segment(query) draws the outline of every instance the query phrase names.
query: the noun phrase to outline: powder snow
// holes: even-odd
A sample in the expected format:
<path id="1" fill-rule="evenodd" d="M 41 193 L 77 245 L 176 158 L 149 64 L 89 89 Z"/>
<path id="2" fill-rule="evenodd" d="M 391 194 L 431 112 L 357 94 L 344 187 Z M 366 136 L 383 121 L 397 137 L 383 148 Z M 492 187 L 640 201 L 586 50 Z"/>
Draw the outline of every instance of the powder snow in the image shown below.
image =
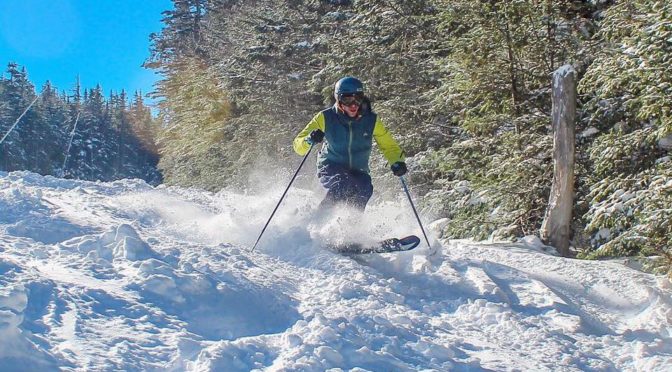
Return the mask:
<path id="1" fill-rule="evenodd" d="M 254 252 L 249 251 L 279 196 L 279 191 L 256 195 L 151 186 L 133 179 L 107 183 L 67 180 L 25 172 L 0 173 L 0 371 L 98 370 L 239 371 L 460 371 L 499 370 L 578 371 L 588 370 L 669 371 L 672 364 L 672 287 L 668 279 L 634 270 L 622 261 L 583 261 L 558 257 L 553 249 L 530 237 L 515 243 L 435 240 L 434 252 L 424 245 L 410 252 L 345 257 L 324 248 L 347 235 L 370 241 L 421 232 L 404 199 L 372 205 L 360 216 L 342 210 L 318 224 L 311 217 L 318 195 L 309 190 L 292 189 Z"/>

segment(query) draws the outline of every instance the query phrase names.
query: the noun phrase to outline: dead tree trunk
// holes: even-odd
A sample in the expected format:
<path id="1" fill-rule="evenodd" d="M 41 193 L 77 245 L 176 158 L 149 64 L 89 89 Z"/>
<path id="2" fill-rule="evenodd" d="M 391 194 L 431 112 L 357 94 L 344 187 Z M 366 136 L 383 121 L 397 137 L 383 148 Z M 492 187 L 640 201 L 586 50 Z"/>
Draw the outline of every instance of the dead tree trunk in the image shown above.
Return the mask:
<path id="1" fill-rule="evenodd" d="M 577 95 L 576 90 L 576 72 L 572 66 L 566 65 L 553 72 L 552 101 L 552 121 L 554 141 L 554 176 L 549 201 L 541 229 L 541 238 L 545 243 L 557 248 L 562 256 L 569 257 L 569 249 L 570 227 L 572 217 L 574 184 L 575 146 L 575 124 Z"/>

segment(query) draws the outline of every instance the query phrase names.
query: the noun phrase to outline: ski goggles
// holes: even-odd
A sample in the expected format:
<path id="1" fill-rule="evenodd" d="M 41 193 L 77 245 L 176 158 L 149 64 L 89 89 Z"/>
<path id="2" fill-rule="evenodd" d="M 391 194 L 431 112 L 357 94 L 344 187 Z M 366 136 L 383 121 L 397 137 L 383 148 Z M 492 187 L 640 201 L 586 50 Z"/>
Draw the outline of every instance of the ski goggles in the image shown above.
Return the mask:
<path id="1" fill-rule="evenodd" d="M 362 104 L 363 100 L 363 94 L 359 93 L 355 93 L 357 94 L 342 94 L 338 96 L 338 99 L 340 103 L 346 106 L 350 106 L 355 105 L 359 106 Z"/>

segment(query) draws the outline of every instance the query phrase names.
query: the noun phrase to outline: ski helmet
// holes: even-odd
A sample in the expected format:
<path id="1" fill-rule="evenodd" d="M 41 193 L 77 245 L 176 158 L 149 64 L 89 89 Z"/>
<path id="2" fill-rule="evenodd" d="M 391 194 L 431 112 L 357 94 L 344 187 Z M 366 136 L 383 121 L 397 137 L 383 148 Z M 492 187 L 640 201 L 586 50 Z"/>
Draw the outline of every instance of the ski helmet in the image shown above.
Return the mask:
<path id="1" fill-rule="evenodd" d="M 342 78 L 335 84 L 334 95 L 337 100 L 341 95 L 348 95 L 361 94 L 363 95 L 364 91 L 362 82 L 359 79 L 349 76 Z"/>

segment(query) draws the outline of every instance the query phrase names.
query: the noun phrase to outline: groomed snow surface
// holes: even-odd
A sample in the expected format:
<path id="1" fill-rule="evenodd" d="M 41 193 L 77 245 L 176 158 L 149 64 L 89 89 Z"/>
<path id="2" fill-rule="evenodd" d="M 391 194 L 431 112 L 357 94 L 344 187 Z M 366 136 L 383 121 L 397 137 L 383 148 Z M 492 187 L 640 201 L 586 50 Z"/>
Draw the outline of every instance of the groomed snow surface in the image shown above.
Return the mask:
<path id="1" fill-rule="evenodd" d="M 555 371 L 599 370 L 672 371 L 672 287 L 667 279 L 636 271 L 618 262 L 594 262 L 564 259 L 532 239 L 518 243 L 435 242 L 439 252 L 432 256 L 426 246 L 409 252 L 355 257 L 340 256 L 325 249 L 331 238 L 347 234 L 369 240 L 420 232 L 405 200 L 370 206 L 362 217 L 341 210 L 318 224 L 309 216 L 321 195 L 306 190 L 292 189 L 254 253 L 249 250 L 283 190 L 260 196 L 148 186 L 140 181 L 97 183 L 58 179 L 25 172 L 0 173 L 0 371 L 59 370 L 330 371 L 468 371 L 490 370 Z"/>

